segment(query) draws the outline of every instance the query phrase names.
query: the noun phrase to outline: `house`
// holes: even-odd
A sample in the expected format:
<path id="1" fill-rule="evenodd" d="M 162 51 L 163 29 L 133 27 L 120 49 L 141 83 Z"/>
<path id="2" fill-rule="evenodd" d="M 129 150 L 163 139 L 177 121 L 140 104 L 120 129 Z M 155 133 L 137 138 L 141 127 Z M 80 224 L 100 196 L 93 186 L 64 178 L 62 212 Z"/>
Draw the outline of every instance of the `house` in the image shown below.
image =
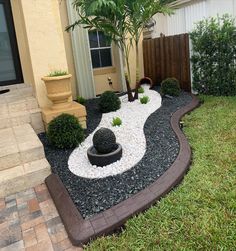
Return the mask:
<path id="1" fill-rule="evenodd" d="M 0 0 L 0 12 L 1 26 L 0 47 L 1 53 L 5 56 L 0 58 L 0 85 L 13 84 L 24 82 L 33 86 L 40 107 L 51 105 L 46 95 L 46 90 L 41 78 L 56 69 L 67 70 L 73 75 L 72 83 L 73 95 L 74 98 L 78 95 L 88 98 L 92 98 L 106 90 L 122 91 L 125 90 L 123 71 L 123 61 L 121 57 L 119 49 L 112 45 L 106 43 L 104 34 L 101 34 L 95 31 L 89 32 L 81 28 L 77 28 L 74 32 L 70 33 L 64 31 L 67 25 L 77 19 L 77 15 L 72 6 L 72 0 L 50 0 L 46 1 L 32 0 Z M 135 66 L 133 63 L 133 81 L 135 78 Z M 132 60 L 136 60 L 132 54 Z M 109 85 L 108 77 L 111 80 Z"/>
<path id="2" fill-rule="evenodd" d="M 164 16 L 161 14 L 156 14 L 154 17 L 157 23 L 152 32 L 152 38 L 159 37 L 161 33 L 167 36 L 181 34 L 190 32 L 194 27 L 195 23 L 205 18 L 205 17 L 216 16 L 217 14 L 222 15 L 226 13 L 236 17 L 236 0 L 179 0 L 172 3 L 171 6 L 176 9 L 174 15 L 168 16 Z"/>
<path id="3" fill-rule="evenodd" d="M 107 42 L 105 34 L 95 30 L 89 31 L 79 27 L 69 33 L 64 30 L 79 17 L 72 6 L 73 0 L 0 0 L 0 140 L 0 197 L 40 184 L 50 173 L 50 166 L 45 157 L 43 146 L 36 134 L 45 131 L 44 125 L 61 112 L 75 114 L 79 118 L 82 125 L 86 125 L 86 111 L 82 105 L 75 103 L 75 110 L 68 112 L 67 109 L 56 111 L 50 108 L 52 104 L 48 97 L 42 77 L 46 76 L 51 72 L 57 70 L 67 71 L 72 74 L 72 95 L 74 99 L 79 95 L 87 99 L 93 98 L 107 90 L 126 91 L 123 63 L 120 49 L 114 45 Z M 135 84 L 136 70 L 135 52 L 130 53 L 132 83 Z M 140 66 L 140 76 L 143 76 L 143 70 Z M 140 58 L 142 63 L 142 50 L 140 50 Z"/>

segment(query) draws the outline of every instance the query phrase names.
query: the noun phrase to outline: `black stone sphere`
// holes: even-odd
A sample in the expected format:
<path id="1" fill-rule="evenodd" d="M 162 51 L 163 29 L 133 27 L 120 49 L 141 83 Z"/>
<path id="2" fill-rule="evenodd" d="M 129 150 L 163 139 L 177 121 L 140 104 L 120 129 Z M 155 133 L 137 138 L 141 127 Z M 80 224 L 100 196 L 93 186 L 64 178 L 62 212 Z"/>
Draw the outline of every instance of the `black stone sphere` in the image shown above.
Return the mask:
<path id="1" fill-rule="evenodd" d="M 94 134 L 93 139 L 93 145 L 97 151 L 98 153 L 105 154 L 112 152 L 116 146 L 116 139 L 115 135 L 110 129 L 106 128 L 101 128 Z"/>

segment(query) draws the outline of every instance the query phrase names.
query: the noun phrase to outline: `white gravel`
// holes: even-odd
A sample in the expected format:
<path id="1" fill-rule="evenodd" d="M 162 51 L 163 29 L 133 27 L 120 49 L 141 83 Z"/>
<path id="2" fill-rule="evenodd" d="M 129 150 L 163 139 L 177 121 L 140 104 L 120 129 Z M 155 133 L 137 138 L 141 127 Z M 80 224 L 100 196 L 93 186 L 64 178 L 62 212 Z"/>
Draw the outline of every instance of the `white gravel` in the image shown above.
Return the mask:
<path id="1" fill-rule="evenodd" d="M 149 90 L 149 86 L 143 85 L 145 91 L 143 94 L 139 94 L 139 98 L 146 95 L 149 96 L 150 100 L 147 104 L 141 104 L 139 100 L 132 102 L 128 102 L 126 96 L 121 96 L 121 109 L 115 112 L 103 114 L 102 119 L 97 129 L 104 127 L 111 129 L 116 134 L 117 142 L 121 144 L 123 149 L 123 156 L 119 161 L 103 167 L 99 167 L 91 165 L 87 157 L 87 150 L 92 144 L 93 135 L 97 130 L 90 134 L 82 144 L 71 153 L 68 162 L 68 166 L 71 172 L 80 177 L 91 179 L 103 178 L 120 174 L 130 169 L 142 159 L 146 151 L 146 141 L 143 129 L 145 123 L 148 117 L 161 106 L 161 96 L 155 91 Z M 113 127 L 111 123 L 114 117 L 118 117 L 122 119 L 122 125 L 119 127 Z"/>

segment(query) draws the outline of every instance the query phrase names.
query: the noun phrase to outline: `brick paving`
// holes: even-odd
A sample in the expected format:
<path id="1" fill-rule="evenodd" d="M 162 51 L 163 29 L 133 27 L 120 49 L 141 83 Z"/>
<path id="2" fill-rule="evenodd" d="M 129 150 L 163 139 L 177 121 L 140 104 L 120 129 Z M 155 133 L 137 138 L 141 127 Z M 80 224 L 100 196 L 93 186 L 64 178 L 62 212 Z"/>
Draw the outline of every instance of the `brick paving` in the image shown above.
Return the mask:
<path id="1" fill-rule="evenodd" d="M 56 209 L 45 184 L 40 185 L 22 192 L 8 196 L 4 198 L 0 199 L 0 251 L 81 251 L 84 249 L 73 246 L 68 238 L 67 234 Z"/>

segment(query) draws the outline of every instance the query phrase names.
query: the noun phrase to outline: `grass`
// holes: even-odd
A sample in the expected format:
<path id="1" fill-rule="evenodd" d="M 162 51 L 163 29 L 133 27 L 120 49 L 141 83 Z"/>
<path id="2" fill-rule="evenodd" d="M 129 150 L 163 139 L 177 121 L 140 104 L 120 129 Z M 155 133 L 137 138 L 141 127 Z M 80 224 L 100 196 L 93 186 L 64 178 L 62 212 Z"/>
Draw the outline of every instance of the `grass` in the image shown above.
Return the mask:
<path id="1" fill-rule="evenodd" d="M 206 97 L 201 97 L 204 101 L 203 105 L 189 115 L 186 115 L 184 119 L 185 126 L 184 131 L 188 138 L 193 150 L 193 163 L 190 170 L 181 185 L 176 188 L 168 195 L 153 207 L 144 213 L 128 221 L 123 232 L 119 235 L 115 235 L 101 238 L 96 240 L 84 250 L 107 251 L 134 251 L 181 250 L 185 251 L 194 250 L 235 250 L 236 244 L 236 135 L 236 97 Z"/>

